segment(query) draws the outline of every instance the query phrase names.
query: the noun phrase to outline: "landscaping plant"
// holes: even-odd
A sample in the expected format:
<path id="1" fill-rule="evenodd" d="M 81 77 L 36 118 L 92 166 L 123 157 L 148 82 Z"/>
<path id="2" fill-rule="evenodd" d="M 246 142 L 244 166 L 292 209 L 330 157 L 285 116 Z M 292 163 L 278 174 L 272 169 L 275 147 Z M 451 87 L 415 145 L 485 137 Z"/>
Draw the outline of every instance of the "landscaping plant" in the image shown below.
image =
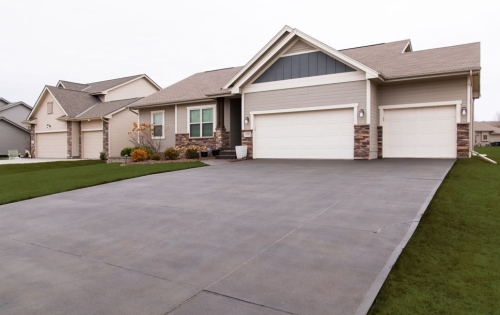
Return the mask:
<path id="1" fill-rule="evenodd" d="M 123 148 L 120 153 L 120 156 L 131 156 L 132 150 L 133 152 L 133 148 L 127 147 L 128 148 Z"/>
<path id="2" fill-rule="evenodd" d="M 140 162 L 148 159 L 149 155 L 148 154 L 145 150 L 141 149 L 135 149 L 131 154 L 131 158 L 132 162 Z"/>
<path id="3" fill-rule="evenodd" d="M 198 159 L 199 157 L 198 148 L 194 146 L 191 146 L 186 149 L 185 156 L 186 159 Z"/>
<path id="4" fill-rule="evenodd" d="M 180 154 L 178 150 L 173 147 L 168 147 L 170 148 L 165 149 L 164 154 L 165 159 L 168 160 L 174 160 L 178 159 Z"/>

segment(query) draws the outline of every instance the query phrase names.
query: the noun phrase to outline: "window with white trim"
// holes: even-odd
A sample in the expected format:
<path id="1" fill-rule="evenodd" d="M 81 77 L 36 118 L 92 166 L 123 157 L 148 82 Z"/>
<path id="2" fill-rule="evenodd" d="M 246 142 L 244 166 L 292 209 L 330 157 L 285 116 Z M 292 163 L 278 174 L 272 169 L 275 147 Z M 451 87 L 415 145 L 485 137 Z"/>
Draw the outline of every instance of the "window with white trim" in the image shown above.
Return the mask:
<path id="1" fill-rule="evenodd" d="M 53 102 L 48 102 L 47 105 L 47 114 L 53 114 Z"/>
<path id="2" fill-rule="evenodd" d="M 163 139 L 164 137 L 164 111 L 152 111 L 151 114 L 152 135 L 153 140 L 154 139 Z"/>
<path id="3" fill-rule="evenodd" d="M 483 133 L 485 134 L 482 135 L 483 141 L 488 141 L 488 134 Z"/>
<path id="4" fill-rule="evenodd" d="M 191 138 L 208 137 L 213 137 L 214 131 L 214 107 L 208 107 L 206 108 L 198 108 L 188 109 L 189 115 L 188 117 L 189 121 L 189 133 Z"/>

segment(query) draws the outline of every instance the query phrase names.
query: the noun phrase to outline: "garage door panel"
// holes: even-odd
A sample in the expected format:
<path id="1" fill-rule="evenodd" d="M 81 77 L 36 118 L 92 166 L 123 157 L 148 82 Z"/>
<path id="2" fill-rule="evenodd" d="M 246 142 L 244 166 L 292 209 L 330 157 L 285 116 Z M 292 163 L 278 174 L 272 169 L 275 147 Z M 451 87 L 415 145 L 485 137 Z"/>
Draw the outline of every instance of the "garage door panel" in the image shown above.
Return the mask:
<path id="1" fill-rule="evenodd" d="M 102 131 L 84 131 L 83 134 L 83 158 L 92 159 L 98 159 L 100 156 L 100 154 L 103 150 L 103 135 Z"/>
<path id="2" fill-rule="evenodd" d="M 384 157 L 399 157 L 403 158 L 408 157 L 435 158 L 456 158 L 456 111 L 455 106 L 440 106 L 438 107 L 410 108 L 398 109 L 384 109 L 383 147 L 383 153 Z"/>
<path id="3" fill-rule="evenodd" d="M 353 109 L 340 109 L 335 110 L 259 115 L 255 117 L 254 128 L 254 158 L 302 158 L 333 159 L 353 159 L 354 143 Z"/>
<path id="4" fill-rule="evenodd" d="M 56 132 L 54 133 L 44 133 L 36 134 L 36 156 L 40 158 L 67 158 L 67 132 Z"/>

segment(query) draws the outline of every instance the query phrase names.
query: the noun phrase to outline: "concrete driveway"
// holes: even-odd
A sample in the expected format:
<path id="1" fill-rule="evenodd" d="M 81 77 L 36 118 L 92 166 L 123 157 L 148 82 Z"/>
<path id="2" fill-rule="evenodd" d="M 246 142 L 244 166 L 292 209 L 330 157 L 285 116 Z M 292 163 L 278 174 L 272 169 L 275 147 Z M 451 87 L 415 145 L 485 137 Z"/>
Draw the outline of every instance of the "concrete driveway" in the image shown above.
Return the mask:
<path id="1" fill-rule="evenodd" d="M 0 314 L 205 314 L 352 314 L 366 312 L 395 260 L 416 226 L 419 217 L 455 160 L 386 160 L 370 161 L 287 161 L 265 160 L 244 161 L 143 177 L 0 206 Z"/>

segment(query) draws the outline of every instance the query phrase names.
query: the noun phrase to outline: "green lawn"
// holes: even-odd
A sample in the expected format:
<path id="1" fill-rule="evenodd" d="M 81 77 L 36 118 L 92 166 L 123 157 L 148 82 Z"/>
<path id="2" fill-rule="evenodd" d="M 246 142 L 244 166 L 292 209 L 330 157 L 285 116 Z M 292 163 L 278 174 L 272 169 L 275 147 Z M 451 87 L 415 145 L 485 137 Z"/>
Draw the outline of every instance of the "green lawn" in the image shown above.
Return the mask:
<path id="1" fill-rule="evenodd" d="M 89 161 L 71 161 L 25 164 L 0 165 L 0 181 L 3 187 L 0 193 L 0 205 L 8 203 L 42 196 L 126 179 L 152 174 L 187 169 L 206 165 L 201 162 L 182 162 L 138 165 L 120 166 L 119 163 L 112 163 L 108 164 L 101 161 Z"/>
<path id="2" fill-rule="evenodd" d="M 381 314 L 482 314 L 500 314 L 500 165 L 491 164 L 475 158 L 458 160 L 440 187 L 425 213 L 420 224 L 389 275 L 369 313 L 370 315 Z M 491 158 L 500 163 L 500 147 L 475 148 L 481 153 L 485 153 Z"/>

